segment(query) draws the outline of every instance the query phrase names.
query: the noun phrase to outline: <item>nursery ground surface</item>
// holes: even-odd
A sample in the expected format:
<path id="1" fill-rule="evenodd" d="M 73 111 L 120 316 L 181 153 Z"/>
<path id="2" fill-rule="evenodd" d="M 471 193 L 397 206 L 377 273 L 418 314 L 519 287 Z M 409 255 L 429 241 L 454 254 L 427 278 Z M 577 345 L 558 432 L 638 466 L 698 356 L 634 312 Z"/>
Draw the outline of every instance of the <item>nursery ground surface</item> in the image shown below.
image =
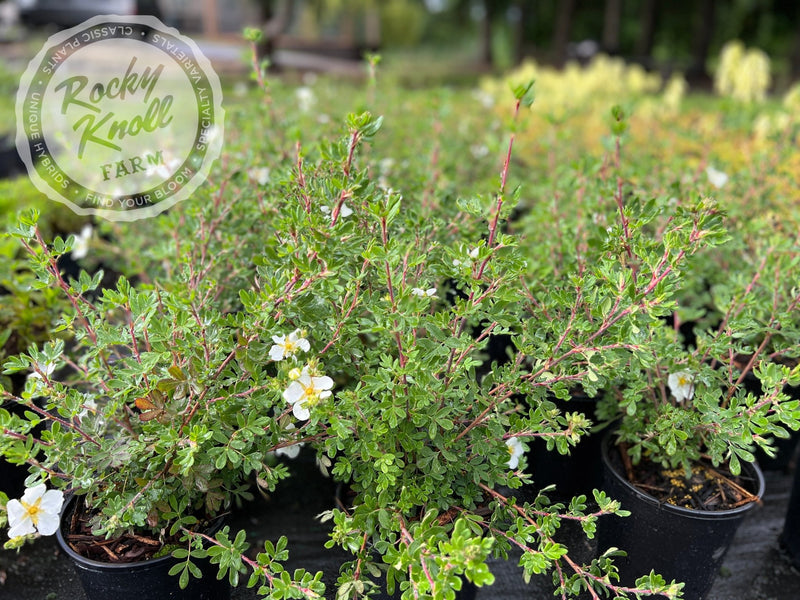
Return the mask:
<path id="1" fill-rule="evenodd" d="M 750 513 L 739 530 L 708 600 L 797 600 L 800 596 L 800 575 L 781 554 L 777 541 L 781 530 L 793 475 L 782 472 L 766 472 L 766 494 L 760 506 Z M 268 538 L 274 539 L 282 533 L 289 538 L 290 559 L 287 568 L 304 567 L 311 570 L 321 569 L 330 574 L 326 580 L 329 599 L 334 597 L 336 566 L 346 557 L 342 552 L 322 548 L 328 529 L 315 519 L 315 515 L 332 506 L 334 495 L 330 486 L 321 482 L 316 486 L 305 485 L 303 490 L 289 490 L 277 495 L 269 502 L 260 499 L 235 516 L 231 524 L 232 528 L 247 527 L 254 551 Z M 0 600 L 86 600 L 67 556 L 59 551 L 54 537 L 39 539 L 19 553 L 0 551 Z M 493 587 L 478 590 L 477 600 L 491 598 L 504 600 L 553 598 L 546 577 L 525 586 L 514 561 L 494 561 L 491 567 L 497 579 Z M 255 591 L 241 586 L 233 591 L 232 600 L 248 600 L 257 598 Z M 585 542 L 581 546 L 572 546 L 577 558 L 584 558 L 594 550 Z"/>

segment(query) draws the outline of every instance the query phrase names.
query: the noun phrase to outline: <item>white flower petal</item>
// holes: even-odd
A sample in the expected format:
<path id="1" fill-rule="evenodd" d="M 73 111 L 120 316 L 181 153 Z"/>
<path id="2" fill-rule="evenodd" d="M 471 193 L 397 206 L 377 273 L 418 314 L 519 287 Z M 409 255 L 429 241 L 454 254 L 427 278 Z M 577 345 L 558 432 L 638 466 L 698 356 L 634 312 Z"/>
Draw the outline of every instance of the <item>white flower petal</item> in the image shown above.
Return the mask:
<path id="1" fill-rule="evenodd" d="M 283 392 L 283 396 L 286 401 L 290 403 L 294 404 L 301 400 L 305 395 L 305 388 L 298 380 L 292 382 L 287 389 Z"/>
<path id="2" fill-rule="evenodd" d="M 706 173 L 710 183 L 717 188 L 721 188 L 728 182 L 729 178 L 727 174 L 711 166 L 706 167 Z"/>
<path id="3" fill-rule="evenodd" d="M 284 357 L 284 350 L 283 346 L 279 345 L 274 345 L 270 348 L 269 355 L 270 359 L 274 361 L 281 361 Z"/>
<path id="4" fill-rule="evenodd" d="M 58 516 L 59 515 L 64 501 L 64 495 L 62 491 L 52 489 L 47 491 L 46 491 L 42 497 L 40 505 L 41 509 L 50 514 Z"/>
<path id="5" fill-rule="evenodd" d="M 330 377 L 326 376 L 320 377 L 312 377 L 313 387 L 317 390 L 330 390 L 333 386 L 333 381 Z"/>
<path id="6" fill-rule="evenodd" d="M 30 518 L 26 517 L 27 518 L 12 524 L 9 520 L 10 527 L 8 533 L 9 538 L 13 538 L 36 533 L 36 528 L 34 527 Z"/>
<path id="7" fill-rule="evenodd" d="M 47 490 L 46 485 L 42 483 L 29 488 L 27 488 L 22 497 L 21 502 L 27 504 L 32 504 L 43 496 Z"/>
<path id="8" fill-rule="evenodd" d="M 58 530 L 59 524 L 59 514 L 41 513 L 37 523 L 37 528 L 40 534 L 44 536 L 53 535 Z"/>
<path id="9" fill-rule="evenodd" d="M 310 412 L 305 406 L 303 402 L 297 402 L 293 404 L 293 409 L 292 411 L 295 417 L 300 420 L 308 420 L 310 416 Z"/>
<path id="10" fill-rule="evenodd" d="M 297 457 L 303 444 L 302 443 L 298 443 L 292 445 L 279 448 L 275 450 L 275 454 L 279 456 L 285 456 L 288 458 L 292 459 Z"/>
<path id="11" fill-rule="evenodd" d="M 75 235 L 75 242 L 71 254 L 72 260 L 79 260 L 87 256 L 89 247 L 89 242 L 92 236 L 93 229 L 91 224 L 85 224 L 80 233 Z"/>
<path id="12" fill-rule="evenodd" d="M 506 445 L 510 456 L 507 464 L 510 469 L 515 469 L 518 467 L 520 458 L 524 453 L 524 448 L 518 438 L 515 436 L 506 440 Z"/>
<path id="13" fill-rule="evenodd" d="M 9 524 L 14 524 L 25 519 L 26 512 L 20 501 L 16 499 L 8 500 L 6 507 Z"/>

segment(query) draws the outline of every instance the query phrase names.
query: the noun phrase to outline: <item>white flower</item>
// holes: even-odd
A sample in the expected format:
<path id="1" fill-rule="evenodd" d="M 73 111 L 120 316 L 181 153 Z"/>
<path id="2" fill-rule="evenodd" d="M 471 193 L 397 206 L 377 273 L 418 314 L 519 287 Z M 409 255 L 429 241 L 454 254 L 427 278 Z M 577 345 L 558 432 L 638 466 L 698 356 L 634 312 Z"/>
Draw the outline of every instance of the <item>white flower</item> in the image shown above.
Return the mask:
<path id="1" fill-rule="evenodd" d="M 310 415 L 309 409 L 321 401 L 331 396 L 332 392 L 330 390 L 333 386 L 333 380 L 327 376 L 318 377 L 310 374 L 307 367 L 304 367 L 299 378 L 293 381 L 283 393 L 283 396 L 286 401 L 293 405 L 293 413 L 296 418 L 302 420 L 307 420 Z"/>
<path id="2" fill-rule="evenodd" d="M 10 500 L 7 505 L 7 509 L 9 529 L 9 537 L 14 538 L 38 532 L 42 535 L 53 535 L 59 527 L 59 517 L 63 502 L 63 492 L 59 490 L 47 490 L 45 484 L 40 484 L 27 489 L 20 500 Z"/>
<path id="3" fill-rule="evenodd" d="M 470 146 L 470 152 L 475 159 L 479 159 L 484 157 L 489 154 L 489 148 L 484 144 L 475 144 Z"/>
<path id="4" fill-rule="evenodd" d="M 183 161 L 176 157 L 171 157 L 165 162 L 156 165 L 152 165 L 147 168 L 145 172 L 145 177 L 152 177 L 156 175 L 162 180 L 166 180 L 170 178 L 182 163 Z"/>
<path id="5" fill-rule="evenodd" d="M 706 169 L 706 173 L 710 183 L 717 188 L 721 188 L 727 183 L 729 178 L 727 174 L 714 168 L 713 166 L 708 166 Z"/>
<path id="6" fill-rule="evenodd" d="M 341 206 L 339 215 L 342 219 L 348 217 L 353 214 L 353 210 L 344 203 Z M 330 206 L 324 205 L 320 207 L 322 212 L 327 215 L 331 213 Z"/>
<path id="7" fill-rule="evenodd" d="M 468 251 L 466 259 L 453 259 L 453 266 L 463 266 L 468 268 L 472 268 L 472 260 L 478 258 L 479 252 L 479 248 L 476 247 Z"/>
<path id="8" fill-rule="evenodd" d="M 88 399 L 83 403 L 83 407 L 78 416 L 79 420 L 83 421 L 85 419 L 89 416 L 97 412 L 97 406 L 96 402 L 92 399 Z"/>
<path id="9" fill-rule="evenodd" d="M 49 362 L 43 363 L 39 361 L 35 361 L 35 370 L 27 376 L 30 379 L 43 379 L 43 375 L 49 379 L 50 375 L 54 372 L 55 368 L 55 363 Z"/>
<path id="10" fill-rule="evenodd" d="M 524 454 L 524 449 L 518 438 L 515 436 L 506 440 L 506 446 L 509 454 L 508 467 L 515 470 L 518 466 L 520 457 Z"/>
<path id="11" fill-rule="evenodd" d="M 684 401 L 692 398 L 694 390 L 692 377 L 690 373 L 683 371 L 679 372 L 671 373 L 668 378 L 667 382 L 671 392 L 676 401 L 680 403 Z"/>
<path id="12" fill-rule="evenodd" d="M 257 182 L 261 186 L 265 185 L 269 181 L 270 175 L 270 169 L 267 167 L 260 167 L 258 168 L 253 168 L 248 171 L 248 175 Z"/>
<path id="13" fill-rule="evenodd" d="M 79 234 L 75 235 L 75 240 L 71 254 L 71 258 L 74 260 L 79 260 L 87 256 L 89 247 L 89 242 L 92 236 L 93 229 L 91 224 L 86 224 L 81 230 Z"/>
<path id="14" fill-rule="evenodd" d="M 437 290 L 436 288 L 430 288 L 426 290 L 420 288 L 414 287 L 416 288 L 412 288 L 411 293 L 416 296 L 423 297 L 435 297 Z"/>
<path id="15" fill-rule="evenodd" d="M 307 112 L 311 110 L 316 103 L 316 99 L 314 93 L 309 87 L 304 86 L 296 89 L 295 94 L 299 109 L 303 112 Z"/>
<path id="16" fill-rule="evenodd" d="M 273 453 L 277 456 L 285 456 L 290 459 L 296 458 L 299 454 L 300 448 L 304 446 L 304 442 L 298 442 L 293 444 L 277 448 Z M 287 430 L 296 430 L 295 425 L 290 423 L 287 427 Z M 293 372 L 298 369 L 292 369 Z"/>
<path id="17" fill-rule="evenodd" d="M 288 335 L 272 336 L 272 338 L 275 343 L 271 348 L 269 352 L 269 357 L 274 361 L 279 361 L 292 356 L 300 349 L 307 353 L 310 349 L 310 344 L 307 339 L 299 336 L 303 335 L 299 329 Z"/>
<path id="18" fill-rule="evenodd" d="M 276 456 L 285 456 L 290 459 L 294 459 L 299 455 L 300 449 L 303 445 L 303 443 L 297 443 L 291 445 L 278 448 L 274 451 Z"/>

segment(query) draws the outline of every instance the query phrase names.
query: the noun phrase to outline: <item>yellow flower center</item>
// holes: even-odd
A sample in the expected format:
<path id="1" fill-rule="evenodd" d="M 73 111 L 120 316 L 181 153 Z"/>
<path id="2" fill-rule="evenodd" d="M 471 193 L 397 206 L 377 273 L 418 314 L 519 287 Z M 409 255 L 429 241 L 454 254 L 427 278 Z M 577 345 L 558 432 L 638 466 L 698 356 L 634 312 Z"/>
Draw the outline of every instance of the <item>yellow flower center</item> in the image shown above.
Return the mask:
<path id="1" fill-rule="evenodd" d="M 304 403 L 307 408 L 313 407 L 321 401 L 320 394 L 322 390 L 315 388 L 313 382 L 309 385 L 305 385 L 301 383 L 303 389 Z"/>
<path id="2" fill-rule="evenodd" d="M 33 503 L 29 504 L 23 501 L 21 503 L 25 510 L 26 515 L 30 518 L 34 525 L 38 525 L 39 516 L 44 512 L 40 505 L 41 503 L 41 498 L 37 498 Z"/>
<path id="3" fill-rule="evenodd" d="M 306 407 L 312 407 L 319 403 L 321 399 L 319 394 L 315 390 L 307 394 Z"/>
<path id="4" fill-rule="evenodd" d="M 690 380 L 687 377 L 683 376 L 679 376 L 678 381 L 679 385 L 682 386 L 686 386 L 690 384 Z"/>
<path id="5" fill-rule="evenodd" d="M 297 343 L 288 339 L 284 343 L 284 351 L 288 354 L 293 354 L 297 351 L 298 347 Z"/>

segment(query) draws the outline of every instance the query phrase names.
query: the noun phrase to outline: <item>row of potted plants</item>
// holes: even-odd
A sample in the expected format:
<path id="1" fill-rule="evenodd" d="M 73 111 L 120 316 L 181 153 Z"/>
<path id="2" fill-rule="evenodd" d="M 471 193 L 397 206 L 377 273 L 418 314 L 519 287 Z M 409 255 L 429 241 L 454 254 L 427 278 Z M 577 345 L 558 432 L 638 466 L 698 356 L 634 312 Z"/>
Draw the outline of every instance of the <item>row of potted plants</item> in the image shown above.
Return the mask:
<path id="1" fill-rule="evenodd" d="M 406 121 L 373 82 L 366 93 L 386 117 L 364 112 L 347 115 L 340 139 L 310 134 L 310 122 L 328 132 L 330 116 L 290 113 L 289 126 L 281 127 L 280 93 L 260 79 L 266 108 L 231 110 L 238 126 L 220 166 L 197 196 L 154 220 L 103 227 L 105 237 L 92 242 L 125 276 L 103 289 L 100 274 L 65 277 L 58 259 L 75 251 L 77 237 L 45 239 L 30 211 L 9 232 L 26 255 L 31 286 L 61 294 L 51 340 L 5 360 L 6 374 L 29 374 L 22 390 L 4 393 L 4 402 L 23 410 L 0 409 L 0 455 L 30 470 L 22 498 L 2 498 L 13 548 L 35 535 L 60 531 L 68 552 L 82 554 L 86 569 L 171 552 L 169 571 L 181 587 L 191 586 L 206 562 L 233 586 L 245 580 L 267 598 L 328 597 L 319 573 L 285 571 L 286 538 L 269 541 L 257 556 L 248 551 L 245 532 L 232 532 L 215 518 L 250 496 L 252 486 L 274 491 L 289 475 L 284 456 L 311 447 L 321 468 L 348 490 L 325 517 L 332 527 L 329 541 L 353 554 L 340 569 L 337 598 L 366 597 L 384 587 L 405 597 L 451 598 L 457 591 L 494 582 L 486 559 L 518 551 L 525 578 L 548 572 L 559 597 L 648 596 L 703 598 L 713 577 L 713 564 L 684 587 L 689 571 L 658 562 L 658 553 L 631 546 L 641 536 L 631 524 L 647 505 L 713 513 L 735 521 L 763 493 L 752 451 L 800 427 L 800 406 L 788 394 L 799 381 L 796 291 L 786 277 L 797 261 L 797 243 L 789 227 L 764 235 L 758 221 L 738 221 L 739 208 L 722 206 L 691 181 L 653 194 L 629 138 L 630 116 L 617 106 L 609 113 L 607 151 L 548 171 L 515 169 L 515 141 L 526 130 L 534 86 L 515 86 L 512 112 L 487 125 L 449 113 L 464 100 L 445 91 L 426 122 L 438 133 L 423 154 Z M 607 425 L 608 490 L 561 499 L 540 485 L 536 463 L 584 444 L 594 422 Z M 599 534 L 599 556 L 581 565 L 559 539 L 558 529 L 576 522 L 588 538 Z M 730 534 L 712 532 L 713 548 L 678 549 L 693 565 L 709 553 L 719 562 Z M 698 322 L 690 345 L 679 327 L 687 310 Z M 201 584 L 184 597 L 226 593 Z M 571 410 L 578 393 L 596 410 Z M 757 394 L 744 385 L 749 372 L 761 382 Z M 619 497 L 638 484 L 638 501 Z M 500 177 L 485 176 L 489 163 L 499 166 Z M 499 164 L 482 150 L 498 149 Z M 742 270 L 725 269 L 734 256 Z"/>

